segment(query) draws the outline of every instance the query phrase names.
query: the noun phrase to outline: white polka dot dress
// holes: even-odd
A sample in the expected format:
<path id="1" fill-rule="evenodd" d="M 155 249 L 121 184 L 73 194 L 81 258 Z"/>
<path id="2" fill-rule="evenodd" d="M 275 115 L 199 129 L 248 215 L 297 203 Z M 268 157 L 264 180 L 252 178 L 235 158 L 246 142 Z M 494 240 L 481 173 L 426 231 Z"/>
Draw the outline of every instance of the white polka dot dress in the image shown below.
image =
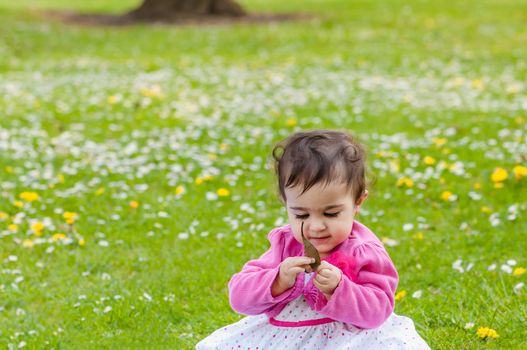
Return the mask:
<path id="1" fill-rule="evenodd" d="M 412 320 L 406 317 L 393 314 L 379 327 L 374 329 L 361 329 L 348 324 L 331 320 L 311 309 L 302 295 L 291 302 L 275 318 L 270 319 L 265 315 L 249 316 L 235 323 L 217 330 L 209 336 L 198 343 L 195 348 L 199 350 L 214 349 L 226 349 L 263 350 L 267 349 L 290 350 L 297 350 L 304 349 L 308 350 L 329 349 L 333 350 L 356 349 L 403 350 L 401 349 L 423 350 L 431 349 L 416 331 Z M 312 275 L 307 274 L 306 283 Z"/>

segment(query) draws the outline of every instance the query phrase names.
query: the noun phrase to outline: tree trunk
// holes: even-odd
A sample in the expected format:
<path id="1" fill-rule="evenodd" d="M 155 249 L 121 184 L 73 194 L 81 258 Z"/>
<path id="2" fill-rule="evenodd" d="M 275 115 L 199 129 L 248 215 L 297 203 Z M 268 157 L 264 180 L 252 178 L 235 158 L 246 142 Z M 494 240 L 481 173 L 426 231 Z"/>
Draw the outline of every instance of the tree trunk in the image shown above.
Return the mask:
<path id="1" fill-rule="evenodd" d="M 162 20 L 167 19 L 214 15 L 231 16 L 242 16 L 247 14 L 235 0 L 143 0 L 143 3 L 137 8 L 127 14 L 134 18 L 144 20 Z"/>

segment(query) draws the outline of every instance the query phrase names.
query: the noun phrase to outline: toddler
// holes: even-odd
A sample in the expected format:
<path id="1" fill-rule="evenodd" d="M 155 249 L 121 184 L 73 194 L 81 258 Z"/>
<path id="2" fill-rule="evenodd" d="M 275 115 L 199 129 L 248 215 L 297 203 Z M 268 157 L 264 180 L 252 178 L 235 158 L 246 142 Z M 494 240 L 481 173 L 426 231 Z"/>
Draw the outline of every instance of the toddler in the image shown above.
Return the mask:
<path id="1" fill-rule="evenodd" d="M 197 344 L 196 349 L 383 349 L 430 349 L 416 331 L 413 322 L 408 318 L 394 314 L 394 295 L 398 281 L 398 274 L 382 243 L 367 227 L 354 219 L 368 195 L 365 177 L 365 151 L 349 134 L 339 131 L 316 130 L 295 133 L 275 147 L 273 152 L 280 196 L 287 210 L 289 224 L 272 230 L 268 236 L 271 246 L 260 258 L 247 262 L 240 272 L 234 275 L 229 283 L 230 304 L 235 311 L 250 316 L 217 330 Z"/>

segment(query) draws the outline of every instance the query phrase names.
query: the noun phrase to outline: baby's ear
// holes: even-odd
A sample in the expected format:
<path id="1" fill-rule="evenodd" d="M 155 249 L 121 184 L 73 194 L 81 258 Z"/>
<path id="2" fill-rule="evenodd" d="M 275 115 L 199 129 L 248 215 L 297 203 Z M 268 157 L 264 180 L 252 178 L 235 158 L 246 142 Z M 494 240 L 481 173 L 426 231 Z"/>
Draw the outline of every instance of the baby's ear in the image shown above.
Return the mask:
<path id="1" fill-rule="evenodd" d="M 356 200 L 355 205 L 358 206 L 362 205 L 364 201 L 365 201 L 368 196 L 368 192 L 369 191 L 365 190 L 360 197 Z"/>

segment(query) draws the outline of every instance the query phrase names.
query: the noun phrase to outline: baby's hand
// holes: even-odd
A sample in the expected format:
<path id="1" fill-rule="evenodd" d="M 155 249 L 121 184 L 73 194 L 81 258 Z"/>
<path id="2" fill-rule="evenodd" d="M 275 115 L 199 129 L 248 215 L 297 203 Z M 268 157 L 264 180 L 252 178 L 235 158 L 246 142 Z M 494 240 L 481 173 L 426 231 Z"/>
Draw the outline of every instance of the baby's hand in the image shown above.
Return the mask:
<path id="1" fill-rule="evenodd" d="M 279 273 L 272 286 L 272 295 L 276 296 L 283 293 L 288 289 L 294 286 L 298 274 L 307 270 L 311 270 L 309 264 L 313 263 L 315 259 L 311 258 L 302 256 L 300 257 L 290 257 L 285 259 L 280 265 L 280 269 Z"/>
<path id="2" fill-rule="evenodd" d="M 317 269 L 316 274 L 313 280 L 313 284 L 325 295 L 328 300 L 332 295 L 334 291 L 340 282 L 342 278 L 342 271 L 337 267 L 325 261 L 322 261 L 320 266 Z"/>

